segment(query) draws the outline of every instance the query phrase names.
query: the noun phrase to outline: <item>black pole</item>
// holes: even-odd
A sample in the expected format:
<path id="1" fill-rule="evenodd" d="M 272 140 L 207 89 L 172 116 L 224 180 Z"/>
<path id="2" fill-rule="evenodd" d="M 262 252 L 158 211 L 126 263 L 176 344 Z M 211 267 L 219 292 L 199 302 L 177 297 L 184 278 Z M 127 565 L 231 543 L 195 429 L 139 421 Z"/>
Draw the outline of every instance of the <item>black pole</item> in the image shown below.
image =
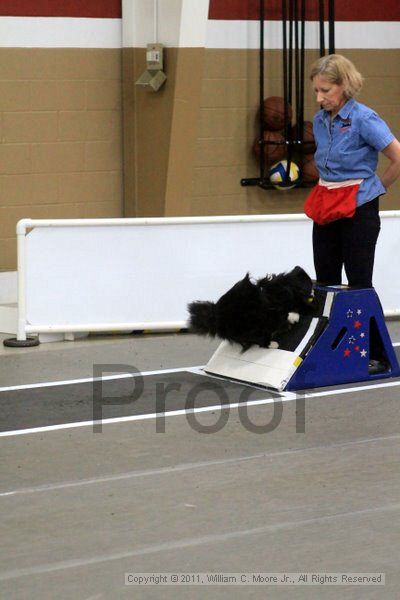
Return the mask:
<path id="1" fill-rule="evenodd" d="M 301 14 L 301 40 L 300 44 L 301 48 L 300 59 L 300 97 L 299 120 L 299 129 L 302 140 L 304 136 L 304 104 L 305 64 L 305 33 L 306 11 L 305 0 L 301 0 L 300 12 Z"/>
<path id="2" fill-rule="evenodd" d="M 319 19 L 320 41 L 320 57 L 324 56 L 325 54 L 325 33 L 324 28 L 325 14 L 324 8 L 325 0 L 319 0 Z"/>
<path id="3" fill-rule="evenodd" d="M 295 129 L 296 139 L 299 139 L 299 135 L 300 105 L 300 80 L 301 76 L 300 71 L 300 52 L 299 29 L 298 0 L 294 0 L 294 13 L 295 35 L 295 91 L 296 113 L 296 125 Z"/>
<path id="4" fill-rule="evenodd" d="M 265 18 L 264 5 L 264 0 L 260 0 L 259 18 L 260 32 L 259 64 L 259 101 L 260 105 L 259 112 L 259 133 L 260 155 L 259 153 L 260 160 L 259 164 L 260 170 L 260 179 L 264 179 L 265 175 L 265 156 L 264 133 L 264 22 Z"/>
<path id="5" fill-rule="evenodd" d="M 298 80 L 297 49 L 298 45 L 297 16 L 297 0 L 289 0 L 289 49 L 288 60 L 289 64 L 288 75 L 288 104 L 293 106 L 293 95 L 296 103 L 296 112 L 297 110 Z M 289 107 L 285 104 L 285 121 L 284 125 L 285 131 L 285 137 L 287 154 L 286 177 L 288 182 L 292 157 L 293 143 L 293 133 L 290 125 L 288 111 L 289 113 Z M 294 95 L 293 92 L 293 83 L 294 85 Z"/>
<path id="6" fill-rule="evenodd" d="M 328 8 L 329 28 L 329 54 L 335 53 L 335 0 L 329 0 Z"/>
<path id="7" fill-rule="evenodd" d="M 289 39 L 288 62 L 288 103 L 292 105 L 293 85 L 293 21 L 294 15 L 293 4 L 293 0 L 289 0 L 289 8 L 288 12 L 289 16 Z M 287 120 L 285 120 L 285 131 L 287 134 Z"/>
<path id="8" fill-rule="evenodd" d="M 282 0 L 282 20 L 283 48 L 282 52 L 283 62 L 283 86 L 284 108 L 284 119 L 285 137 L 286 137 L 288 117 L 288 97 L 289 93 L 288 78 L 288 68 L 287 45 L 287 11 L 286 0 Z"/>
<path id="9" fill-rule="evenodd" d="M 253 186 L 257 185 L 264 188 L 266 186 L 265 179 L 265 153 L 264 130 L 264 118 L 265 114 L 264 107 L 264 27 L 265 15 L 264 4 L 265 0 L 259 0 L 259 25 L 260 29 L 259 36 L 259 137 L 258 141 L 259 147 L 259 177 L 255 178 L 242 178 L 240 182 L 242 186 Z"/>

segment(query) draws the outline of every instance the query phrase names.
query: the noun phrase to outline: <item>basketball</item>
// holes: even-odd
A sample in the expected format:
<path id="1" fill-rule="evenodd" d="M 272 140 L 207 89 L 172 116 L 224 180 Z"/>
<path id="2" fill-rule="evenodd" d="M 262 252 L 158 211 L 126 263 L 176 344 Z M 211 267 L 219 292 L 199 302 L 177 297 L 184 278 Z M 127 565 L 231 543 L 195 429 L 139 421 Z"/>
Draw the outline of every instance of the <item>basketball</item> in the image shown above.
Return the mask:
<path id="1" fill-rule="evenodd" d="M 290 189 L 296 186 L 300 179 L 300 170 L 296 163 L 291 160 L 290 166 L 289 173 L 287 173 L 287 168 L 288 164 L 287 160 L 282 160 L 272 166 L 269 173 L 269 177 L 272 184 L 276 189 L 281 190 L 285 190 Z"/>
<path id="2" fill-rule="evenodd" d="M 319 173 L 314 159 L 312 155 L 306 155 L 302 162 L 302 179 L 304 183 L 316 183 L 319 179 Z"/>
<path id="3" fill-rule="evenodd" d="M 264 100 L 264 123 L 266 128 L 270 130 L 277 131 L 283 129 L 285 125 L 284 118 L 285 108 L 284 102 L 284 98 L 279 96 L 270 96 Z M 290 124 L 292 117 L 292 108 L 290 104 L 288 104 L 288 121 Z"/>
<path id="4" fill-rule="evenodd" d="M 280 132 L 270 131 L 264 131 L 263 136 L 265 142 L 273 142 L 264 145 L 264 162 L 267 166 L 284 158 L 286 154 L 286 145 L 284 136 Z M 259 137 L 257 137 L 253 145 L 253 150 L 256 157 L 259 161 L 260 153 L 260 148 Z"/>
<path id="5" fill-rule="evenodd" d="M 315 141 L 313 131 L 313 125 L 311 121 L 304 121 L 303 140 L 303 154 L 315 154 L 316 148 Z"/>
<path id="6" fill-rule="evenodd" d="M 297 124 L 293 125 L 291 132 L 292 132 L 292 139 L 294 140 L 301 139 L 303 142 L 302 146 L 302 150 L 303 154 L 314 154 L 316 149 L 315 140 L 313 132 L 313 125 L 311 121 L 304 121 L 303 134 L 297 131 Z"/>

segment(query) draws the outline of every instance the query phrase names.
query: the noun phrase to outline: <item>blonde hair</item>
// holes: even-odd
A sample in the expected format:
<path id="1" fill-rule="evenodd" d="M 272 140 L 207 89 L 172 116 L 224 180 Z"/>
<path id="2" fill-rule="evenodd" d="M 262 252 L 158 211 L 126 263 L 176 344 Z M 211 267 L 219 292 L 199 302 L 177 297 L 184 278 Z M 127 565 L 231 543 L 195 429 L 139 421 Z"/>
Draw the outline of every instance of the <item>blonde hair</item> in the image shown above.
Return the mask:
<path id="1" fill-rule="evenodd" d="M 336 54 L 331 54 L 320 58 L 311 66 L 310 79 L 313 80 L 318 74 L 331 83 L 339 85 L 344 85 L 344 93 L 347 98 L 351 98 L 360 92 L 363 82 L 363 78 L 352 62 L 342 55 Z"/>

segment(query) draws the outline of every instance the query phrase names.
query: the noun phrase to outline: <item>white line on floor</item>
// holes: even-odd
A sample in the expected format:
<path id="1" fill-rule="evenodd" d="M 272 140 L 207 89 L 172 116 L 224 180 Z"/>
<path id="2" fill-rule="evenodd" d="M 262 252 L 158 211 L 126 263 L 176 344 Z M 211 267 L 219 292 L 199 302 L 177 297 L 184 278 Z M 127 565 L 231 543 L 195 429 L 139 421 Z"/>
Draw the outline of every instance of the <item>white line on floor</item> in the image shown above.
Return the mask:
<path id="1" fill-rule="evenodd" d="M 23 577 L 39 575 L 58 571 L 91 566 L 117 560 L 121 560 L 163 552 L 171 553 L 172 551 L 212 544 L 224 543 L 231 540 L 243 539 L 249 536 L 263 535 L 269 532 L 274 532 L 319 524 L 323 525 L 336 522 L 345 519 L 349 519 L 368 517 L 372 518 L 379 513 L 396 512 L 400 511 L 400 504 L 390 504 L 376 507 L 371 507 L 352 511 L 323 515 L 313 518 L 298 520 L 284 521 L 249 529 L 218 533 L 197 537 L 178 539 L 140 547 L 122 552 L 79 558 L 27 567 L 22 567 L 0 573 L 0 581 L 14 580 Z"/>
<path id="2" fill-rule="evenodd" d="M 158 468 L 134 471 L 105 476 L 94 477 L 80 480 L 46 484 L 12 490 L 5 492 L 0 492 L 0 497 L 6 497 L 56 491 L 63 489 L 67 489 L 90 485 L 120 481 L 143 477 L 160 476 L 189 471 L 195 469 L 200 469 L 223 465 L 225 467 L 231 464 L 262 459 L 275 459 L 290 455 L 316 451 L 327 451 L 339 448 L 343 449 L 359 445 L 400 440 L 400 435 L 395 435 L 366 438 L 322 445 L 310 446 L 302 448 L 294 448 L 272 452 L 259 453 L 252 455 L 242 456 L 226 459 L 218 459 L 207 461 L 200 461 L 196 463 L 186 463 Z"/>
<path id="3" fill-rule="evenodd" d="M 106 381 L 139 377 L 145 377 L 153 375 L 167 374 L 172 373 L 182 372 L 203 368 L 200 366 L 196 366 L 194 367 L 183 367 L 167 369 L 148 371 L 133 373 L 120 373 L 102 377 L 95 378 L 91 377 L 87 378 L 60 381 L 44 382 L 18 385 L 0 388 L 0 392 L 5 392 L 23 390 L 40 388 L 73 385 L 87 383 L 91 383 L 94 381 Z"/>
<path id="4" fill-rule="evenodd" d="M 140 372 L 136 373 L 122 373 L 96 378 L 91 377 L 78 379 L 34 383 L 15 385 L 14 386 L 0 387 L 0 393 L 5 392 L 22 390 L 69 385 L 88 383 L 92 383 L 94 381 L 106 381 L 122 379 L 141 376 L 145 377 L 147 376 L 172 373 L 183 372 L 187 371 L 206 376 L 209 376 L 202 371 L 203 365 L 198 366 L 184 367 Z M 392 346 L 400 346 L 400 342 L 395 342 Z M 247 385 L 244 382 L 243 385 Z"/>
<path id="5" fill-rule="evenodd" d="M 196 414 L 215 411 L 235 409 L 241 406 L 255 406 L 274 403 L 279 401 L 286 402 L 312 398 L 358 392 L 362 392 L 393 387 L 400 386 L 400 380 L 390 381 L 390 382 L 339 389 L 335 389 L 318 392 L 305 393 L 283 392 L 278 396 L 276 392 L 271 392 L 272 397 L 263 399 L 201 407 L 193 409 L 182 409 L 160 413 L 151 413 L 104 419 L 101 421 L 89 421 L 59 424 L 55 425 L 0 432 L 0 437 L 8 437 L 61 430 L 99 425 L 117 424 L 129 422 L 162 419 L 167 417 L 182 416 L 190 414 Z"/>

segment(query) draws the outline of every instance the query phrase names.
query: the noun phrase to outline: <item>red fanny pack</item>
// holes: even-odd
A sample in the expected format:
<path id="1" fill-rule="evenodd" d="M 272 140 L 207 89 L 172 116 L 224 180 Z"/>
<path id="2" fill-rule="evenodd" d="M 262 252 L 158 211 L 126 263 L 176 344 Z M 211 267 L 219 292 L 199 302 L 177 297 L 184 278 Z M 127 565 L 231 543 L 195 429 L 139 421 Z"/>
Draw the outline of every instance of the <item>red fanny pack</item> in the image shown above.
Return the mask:
<path id="1" fill-rule="evenodd" d="M 306 215 L 318 224 L 323 225 L 342 218 L 349 218 L 354 216 L 357 206 L 357 194 L 360 184 L 356 184 L 338 188 L 330 188 L 317 184 L 313 189 L 307 198 L 304 205 L 304 211 Z"/>

